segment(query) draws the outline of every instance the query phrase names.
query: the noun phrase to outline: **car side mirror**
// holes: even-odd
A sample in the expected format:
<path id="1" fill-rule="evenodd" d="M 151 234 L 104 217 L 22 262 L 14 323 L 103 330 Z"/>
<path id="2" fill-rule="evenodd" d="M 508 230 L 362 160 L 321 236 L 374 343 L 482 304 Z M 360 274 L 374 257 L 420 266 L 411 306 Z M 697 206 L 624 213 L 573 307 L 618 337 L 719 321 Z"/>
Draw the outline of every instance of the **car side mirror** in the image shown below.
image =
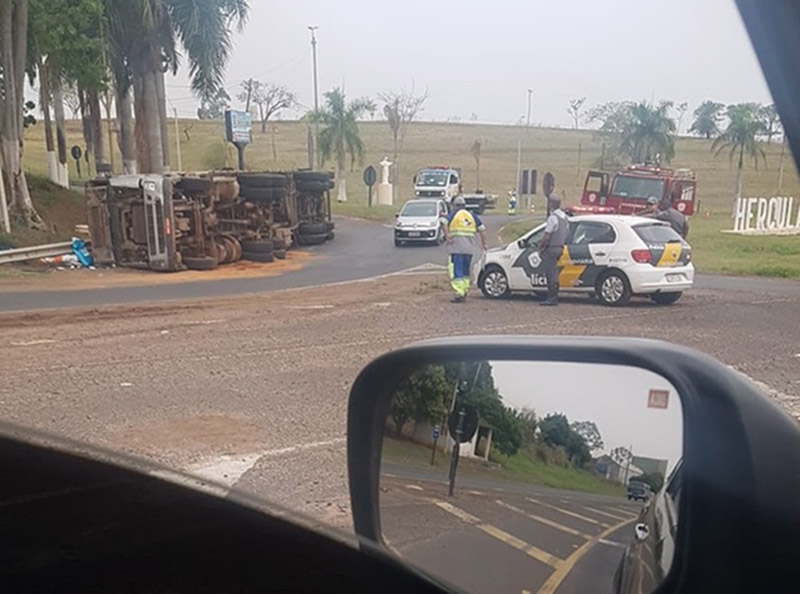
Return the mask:
<path id="1" fill-rule="evenodd" d="M 580 559 L 632 530 L 625 554 L 591 568 L 591 584 L 643 572 L 625 563 L 648 563 L 647 582 L 623 579 L 615 593 L 679 592 L 686 584 L 759 584 L 765 579 L 779 592 L 799 576 L 794 552 L 800 547 L 800 427 L 744 377 L 700 352 L 658 341 L 612 338 L 503 336 L 449 338 L 418 343 L 377 358 L 361 372 L 352 387 L 348 411 L 348 466 L 354 529 L 362 541 L 397 556 L 440 582 L 475 592 L 477 580 L 520 575 L 530 591 L 555 591 L 564 579 L 580 580 Z M 633 475 L 652 486 L 653 493 L 647 506 L 625 498 L 626 486 Z M 472 571 L 476 560 L 491 556 L 491 573 Z M 659 546 L 642 553 L 644 534 L 659 536 Z M 753 551 L 746 564 L 740 562 L 742 550 Z"/>
<path id="2" fill-rule="evenodd" d="M 413 176 L 413 184 L 417 185 L 416 184 L 417 180 L 417 176 L 415 176 L 417 175 Z"/>
<path id="3" fill-rule="evenodd" d="M 399 211 L 398 213 L 394 213 L 396 214 L 394 215 L 396 219 L 398 219 L 400 215 Z"/>

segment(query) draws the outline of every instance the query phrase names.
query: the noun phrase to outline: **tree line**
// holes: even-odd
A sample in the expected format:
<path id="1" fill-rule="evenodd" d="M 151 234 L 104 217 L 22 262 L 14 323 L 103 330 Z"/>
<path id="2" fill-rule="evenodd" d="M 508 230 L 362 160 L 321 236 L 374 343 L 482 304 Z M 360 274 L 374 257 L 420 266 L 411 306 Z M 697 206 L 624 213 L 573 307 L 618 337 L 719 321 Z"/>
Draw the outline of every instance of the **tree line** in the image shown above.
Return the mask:
<path id="1" fill-rule="evenodd" d="M 546 462 L 585 468 L 592 459 L 592 452 L 603 449 L 604 445 L 598 426 L 592 421 L 570 422 L 565 414 L 550 414 L 539 420 L 534 410 L 527 408 L 519 409 L 505 405 L 494 382 L 491 364 L 485 361 L 469 363 L 460 362 L 429 365 L 409 375 L 396 390 L 391 403 L 389 413 L 395 433 L 400 437 L 404 429 L 419 421 L 445 427 L 450 411 L 464 404 L 475 408 L 481 421 L 492 427 L 492 446 L 505 455 L 513 455 L 523 451 Z M 453 397 L 457 401 L 454 408 Z"/>

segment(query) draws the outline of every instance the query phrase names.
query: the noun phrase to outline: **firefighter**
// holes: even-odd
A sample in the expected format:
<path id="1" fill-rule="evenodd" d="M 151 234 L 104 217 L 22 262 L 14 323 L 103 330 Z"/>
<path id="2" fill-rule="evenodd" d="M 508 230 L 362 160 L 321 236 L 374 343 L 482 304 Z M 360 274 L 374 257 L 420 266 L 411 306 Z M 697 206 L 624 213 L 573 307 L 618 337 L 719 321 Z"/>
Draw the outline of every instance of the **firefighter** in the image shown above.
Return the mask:
<path id="1" fill-rule="evenodd" d="M 482 251 L 487 250 L 487 236 L 485 228 L 480 218 L 465 208 L 465 200 L 461 195 L 453 200 L 451 213 L 440 220 L 447 243 L 448 261 L 448 271 L 452 288 L 455 294 L 452 300 L 453 304 L 465 302 L 470 286 L 470 282 L 472 259 L 477 249 L 476 240 L 476 235 L 480 236 Z"/>
<path id="2" fill-rule="evenodd" d="M 507 213 L 512 216 L 516 214 L 517 202 L 517 198 L 516 191 L 512 189 L 508 193 L 508 208 Z"/>

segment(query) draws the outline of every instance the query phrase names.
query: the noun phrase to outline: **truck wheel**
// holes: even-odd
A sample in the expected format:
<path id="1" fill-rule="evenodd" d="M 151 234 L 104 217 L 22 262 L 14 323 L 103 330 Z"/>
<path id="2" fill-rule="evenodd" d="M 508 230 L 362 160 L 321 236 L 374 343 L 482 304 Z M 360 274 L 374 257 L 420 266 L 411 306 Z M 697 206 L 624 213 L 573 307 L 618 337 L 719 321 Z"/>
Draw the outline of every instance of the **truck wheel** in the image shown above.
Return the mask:
<path id="1" fill-rule="evenodd" d="M 614 306 L 624 306 L 630 301 L 631 295 L 631 290 L 629 282 L 625 275 L 621 271 L 612 270 L 601 276 L 597 284 L 597 294 L 599 298 L 605 305 Z"/>
<path id="2" fill-rule="evenodd" d="M 275 249 L 273 253 L 274 257 L 278 259 L 283 260 L 286 258 L 286 250 L 284 249 Z"/>
<path id="3" fill-rule="evenodd" d="M 321 233 L 319 234 L 301 234 L 302 238 L 303 245 L 320 245 L 324 243 L 327 239 L 327 233 Z"/>
<path id="4" fill-rule="evenodd" d="M 265 240 L 251 241 L 245 241 L 241 242 L 243 253 L 272 253 L 274 249 L 274 245 L 272 240 L 264 239 Z"/>
<path id="5" fill-rule="evenodd" d="M 258 188 L 278 188 L 282 189 L 287 187 L 288 183 L 288 179 L 286 175 L 280 174 L 270 174 L 240 173 L 237 177 L 243 191 L 245 187 L 249 189 Z"/>
<path id="6" fill-rule="evenodd" d="M 256 202 L 263 202 L 280 201 L 285 199 L 288 191 L 284 188 L 244 187 L 240 191 L 240 197 L 247 201 Z"/>
<path id="7" fill-rule="evenodd" d="M 335 227 L 335 222 L 333 221 L 328 221 L 325 223 L 327 227 L 328 232 L 329 231 L 333 231 Z"/>
<path id="8" fill-rule="evenodd" d="M 295 183 L 314 182 L 323 182 L 327 183 L 330 182 L 331 177 L 329 173 L 325 172 L 311 171 L 298 171 L 293 174 L 293 176 Z"/>
<path id="9" fill-rule="evenodd" d="M 662 305 L 668 305 L 673 304 L 679 300 L 682 295 L 682 292 L 669 292 L 667 293 L 656 293 L 651 295 L 651 299 L 656 303 Z"/>
<path id="10" fill-rule="evenodd" d="M 306 193 L 319 194 L 331 189 L 331 185 L 329 181 L 305 181 L 296 183 L 296 188 L 299 192 Z"/>
<path id="11" fill-rule="evenodd" d="M 285 240 L 281 238 L 277 238 L 272 240 L 273 244 L 273 249 L 274 251 L 287 249 L 287 246 Z"/>
<path id="12" fill-rule="evenodd" d="M 508 278 L 502 268 L 496 265 L 491 265 L 480 275 L 479 282 L 479 286 L 485 297 L 493 299 L 498 299 L 507 297 L 510 293 Z"/>
<path id="13" fill-rule="evenodd" d="M 330 229 L 328 228 L 327 223 L 301 223 L 299 226 L 299 231 L 301 235 L 306 236 L 310 235 L 327 234 Z"/>
<path id="14" fill-rule="evenodd" d="M 183 264 L 190 270 L 213 270 L 218 266 L 217 261 L 212 257 L 183 257 L 182 260 Z"/>
<path id="15" fill-rule="evenodd" d="M 330 241 L 334 239 L 335 237 L 335 232 L 333 231 L 329 231 L 326 236 L 327 240 Z"/>
<path id="16" fill-rule="evenodd" d="M 244 251 L 242 259 L 255 262 L 270 263 L 274 261 L 275 257 L 273 252 L 263 253 L 265 252 L 250 252 Z"/>
<path id="17" fill-rule="evenodd" d="M 213 186 L 211 180 L 197 177 L 185 177 L 176 182 L 175 186 L 183 191 L 192 192 L 207 192 L 211 190 Z"/>

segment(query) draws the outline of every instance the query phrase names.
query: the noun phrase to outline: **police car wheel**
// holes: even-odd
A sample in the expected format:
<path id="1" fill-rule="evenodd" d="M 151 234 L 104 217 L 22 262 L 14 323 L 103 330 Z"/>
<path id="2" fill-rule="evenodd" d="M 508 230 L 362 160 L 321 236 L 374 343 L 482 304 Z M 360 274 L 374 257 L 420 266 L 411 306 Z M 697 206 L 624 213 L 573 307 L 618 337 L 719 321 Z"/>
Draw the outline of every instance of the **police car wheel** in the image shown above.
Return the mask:
<path id="1" fill-rule="evenodd" d="M 625 305 L 630 301 L 631 295 L 631 290 L 629 282 L 623 273 L 616 271 L 610 271 L 601 277 L 598 282 L 597 291 L 598 296 L 604 304 L 612 306 L 620 306 Z"/>
<path id="2" fill-rule="evenodd" d="M 682 292 L 668 292 L 666 293 L 656 293 L 651 295 L 651 299 L 656 303 L 662 305 L 668 305 L 673 304 L 679 300 L 682 295 Z"/>
<path id="3" fill-rule="evenodd" d="M 510 294 L 508 279 L 504 271 L 498 266 L 491 266 L 481 275 L 480 282 L 480 287 L 482 292 L 487 298 L 498 299 L 506 297 Z"/>

